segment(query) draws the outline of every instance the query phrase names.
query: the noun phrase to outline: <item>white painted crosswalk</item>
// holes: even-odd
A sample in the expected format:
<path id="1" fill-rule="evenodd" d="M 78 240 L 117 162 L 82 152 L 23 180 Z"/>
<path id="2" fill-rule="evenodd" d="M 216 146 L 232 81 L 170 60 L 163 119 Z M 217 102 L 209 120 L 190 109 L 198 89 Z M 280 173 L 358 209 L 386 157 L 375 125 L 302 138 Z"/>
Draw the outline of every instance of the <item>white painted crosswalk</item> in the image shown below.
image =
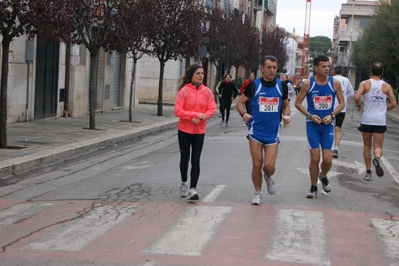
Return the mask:
<path id="1" fill-rule="evenodd" d="M 326 232 L 324 222 L 323 213 L 311 211 L 304 211 L 288 209 L 282 209 L 278 211 L 274 226 L 273 234 L 267 254 L 265 259 L 288 262 L 299 263 L 308 263 L 318 265 L 331 265 L 328 258 Z"/>
<path id="2" fill-rule="evenodd" d="M 223 253 L 236 249 L 237 241 L 240 249 L 247 249 L 252 256 L 245 259 L 262 263 L 275 262 L 279 265 L 291 264 L 312 265 L 374 265 L 382 260 L 388 261 L 386 265 L 399 265 L 399 222 L 391 217 L 361 213 L 338 212 L 334 210 L 309 210 L 309 208 L 282 206 L 276 210 L 276 205 L 252 206 L 248 204 L 223 204 L 223 206 L 210 202 L 212 197 L 208 201 L 191 205 L 186 203 L 173 205 L 167 203 L 152 205 L 140 204 L 133 206 L 128 204 L 115 206 L 107 205 L 94 207 L 86 203 L 90 208 L 80 216 L 53 228 L 41 230 L 39 216 L 48 217 L 54 212 L 66 206 L 58 202 L 44 204 L 26 203 L 13 205 L 0 211 L 0 244 L 4 250 L 3 254 L 12 254 L 16 257 L 41 251 L 43 256 L 52 256 L 52 252 L 65 252 L 83 260 L 88 258 L 90 252 L 98 248 L 106 250 L 117 245 L 121 253 L 130 254 L 129 260 L 145 259 L 145 265 L 176 265 L 171 262 L 162 262 L 162 259 L 193 257 L 202 259 L 198 265 L 243 265 L 243 257 L 234 258 L 235 252 Z M 257 219 L 260 227 L 248 228 L 248 219 Z M 239 238 L 240 234 L 228 235 L 243 229 L 250 234 L 245 238 Z M 172 216 L 166 224 L 162 216 L 157 216 L 162 211 Z M 220 259 L 220 263 L 207 263 L 206 255 L 215 260 Z M 342 251 L 342 242 L 350 255 L 344 258 Z M 263 221 L 260 217 L 268 217 L 270 223 L 262 225 Z M 122 236 L 124 231 L 128 237 L 113 237 L 113 233 Z M 161 260 L 156 263 L 147 260 L 149 255 L 154 260 Z M 78 214 L 81 210 L 65 209 Z M 220 258 L 213 258 L 212 253 L 220 254 Z M 363 236 L 358 239 L 351 239 L 353 235 Z M 133 239 L 142 239 L 135 245 Z M 217 188 L 214 193 L 218 194 L 221 188 Z M 153 234 L 154 228 L 160 226 L 156 230 L 157 234 Z M 264 243 L 260 245 L 254 247 L 254 243 Z M 21 235 L 15 234 L 16 230 L 20 231 Z M 111 260 L 119 260 L 116 255 Z M 247 215 L 235 215 L 243 212 Z M 150 220 L 145 222 L 142 217 Z M 216 247 L 212 242 L 219 243 Z M 237 260 L 237 264 L 230 263 Z"/>

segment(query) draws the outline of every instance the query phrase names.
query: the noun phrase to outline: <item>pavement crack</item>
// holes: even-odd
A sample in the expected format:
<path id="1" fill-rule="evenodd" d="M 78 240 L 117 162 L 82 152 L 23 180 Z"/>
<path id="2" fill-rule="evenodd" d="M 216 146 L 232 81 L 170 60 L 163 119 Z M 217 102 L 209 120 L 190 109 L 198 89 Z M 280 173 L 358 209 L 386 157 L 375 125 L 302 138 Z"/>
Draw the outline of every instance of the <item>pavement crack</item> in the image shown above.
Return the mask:
<path id="1" fill-rule="evenodd" d="M 2 245 L 2 249 L 0 252 L 1 253 L 5 253 L 7 248 L 22 240 L 27 238 L 31 236 L 44 230 L 52 227 L 58 225 L 66 223 L 82 217 L 83 216 L 80 215 L 67 219 L 51 224 L 43 227 L 31 232 L 28 234 L 18 238 L 11 242 L 3 246 Z"/>

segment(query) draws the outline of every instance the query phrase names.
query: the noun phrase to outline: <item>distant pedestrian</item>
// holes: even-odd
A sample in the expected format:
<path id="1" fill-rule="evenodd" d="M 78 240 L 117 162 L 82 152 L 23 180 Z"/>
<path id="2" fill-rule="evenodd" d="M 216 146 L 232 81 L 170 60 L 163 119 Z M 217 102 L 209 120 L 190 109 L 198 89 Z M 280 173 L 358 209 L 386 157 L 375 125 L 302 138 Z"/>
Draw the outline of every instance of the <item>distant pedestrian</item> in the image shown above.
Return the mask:
<path id="1" fill-rule="evenodd" d="M 281 81 L 286 84 L 287 84 L 288 92 L 288 100 L 290 103 L 290 98 L 291 98 L 293 93 L 295 90 L 291 83 L 286 74 L 281 74 Z M 282 114 L 284 113 L 284 109 L 281 113 L 281 122 L 282 120 Z M 285 128 L 288 125 L 284 123 L 283 124 Z"/>
<path id="2" fill-rule="evenodd" d="M 317 184 L 318 179 L 320 180 L 323 190 L 328 193 L 332 190 L 327 175 L 332 166 L 332 161 L 334 138 L 334 117 L 344 108 L 345 104 L 342 93 L 341 84 L 338 80 L 329 75 L 330 64 L 328 56 L 320 55 L 314 58 L 314 67 L 316 74 L 303 82 L 295 103 L 297 109 L 306 116 L 306 131 L 308 143 L 310 150 L 310 160 L 309 169 L 311 185 L 310 191 L 306 195 L 307 198 L 316 198 L 318 189 Z M 307 109 L 301 104 L 306 97 L 307 101 Z M 339 102 L 338 106 L 334 109 L 334 102 L 336 98 Z M 320 146 L 322 150 L 322 161 L 320 165 Z"/>
<path id="3" fill-rule="evenodd" d="M 361 120 L 361 124 L 357 129 L 362 132 L 363 144 L 364 144 L 363 155 L 366 167 L 366 174 L 363 180 L 371 181 L 372 177 L 371 168 L 371 149 L 373 146 L 374 154 L 374 158 L 372 161 L 376 169 L 376 174 L 380 177 L 384 175 L 384 172 L 381 166 L 380 159 L 382 155 L 383 144 L 385 132 L 387 130 L 386 123 L 386 112 L 393 109 L 398 105 L 390 85 L 382 80 L 381 79 L 384 70 L 383 63 L 376 62 L 371 65 L 371 78 L 361 82 L 355 96 L 355 102 L 358 111 L 363 110 Z M 363 105 L 361 102 L 361 97 L 363 94 Z M 389 100 L 389 104 L 387 106 L 387 99 Z"/>
<path id="4" fill-rule="evenodd" d="M 248 79 L 241 85 L 240 90 L 241 94 L 244 94 L 246 86 L 253 82 L 255 78 L 255 74 L 252 72 L 251 72 Z M 252 111 L 251 105 L 249 100 L 245 102 L 246 112 L 251 115 Z"/>
<path id="5" fill-rule="evenodd" d="M 248 137 L 250 150 L 252 161 L 252 180 L 255 191 L 255 195 L 251 202 L 254 206 L 262 204 L 262 169 L 268 192 L 271 195 L 275 194 L 277 189 L 275 182 L 272 176 L 275 172 L 275 165 L 277 157 L 278 145 L 280 141 L 279 137 L 280 133 L 280 112 L 284 109 L 284 114 L 282 117 L 285 124 L 290 124 L 290 109 L 288 99 L 288 89 L 285 83 L 276 78 L 278 63 L 276 57 L 270 55 L 262 57 L 260 69 L 262 73 L 261 78 L 256 79 L 248 85 L 236 104 L 237 110 L 241 116 L 244 123 L 248 123 Z M 246 113 L 242 105 L 247 101 L 250 101 L 252 108 L 252 114 Z"/>
<path id="6" fill-rule="evenodd" d="M 176 97 L 175 106 L 175 115 L 179 117 L 178 126 L 178 138 L 180 153 L 180 172 L 181 176 L 180 197 L 186 197 L 190 200 L 198 200 L 199 197 L 196 189 L 200 173 L 200 158 L 203 146 L 206 129 L 206 121 L 216 113 L 216 106 L 213 94 L 209 88 L 202 84 L 204 76 L 204 71 L 202 66 L 198 64 L 193 64 L 187 68 L 183 77 L 181 77 L 182 82 Z M 191 155 L 191 174 L 190 187 L 188 184 L 188 168 Z"/>
<path id="7" fill-rule="evenodd" d="M 220 108 L 221 104 L 221 101 L 219 95 L 220 94 L 219 91 L 220 93 L 219 89 L 221 84 L 224 80 L 227 74 L 224 74 L 221 79 L 217 84 L 215 87 L 215 91 L 217 96 L 217 98 L 219 102 L 219 117 L 222 117 Z"/>
<path id="8" fill-rule="evenodd" d="M 334 71 L 333 72 L 331 72 L 335 74 L 334 78 L 339 80 L 341 83 L 342 89 L 342 93 L 344 97 L 345 102 L 345 106 L 340 113 L 335 116 L 335 124 L 334 131 L 335 137 L 333 154 L 333 158 L 338 158 L 338 151 L 341 138 L 342 134 L 341 129 L 345 118 L 346 110 L 347 99 L 355 97 L 354 96 L 354 91 L 352 86 L 348 78 L 342 76 L 342 72 L 343 70 L 342 66 L 339 65 L 334 67 Z M 338 101 L 337 100 L 335 101 L 334 110 L 338 105 Z"/>
<path id="9" fill-rule="evenodd" d="M 227 73 L 224 79 L 221 83 L 219 87 L 220 110 L 222 117 L 222 121 L 221 119 L 220 126 L 226 125 L 224 126 L 228 127 L 229 126 L 228 122 L 229 122 L 230 113 L 232 102 L 237 96 L 238 92 L 237 88 L 234 84 L 231 79 L 231 75 Z"/>

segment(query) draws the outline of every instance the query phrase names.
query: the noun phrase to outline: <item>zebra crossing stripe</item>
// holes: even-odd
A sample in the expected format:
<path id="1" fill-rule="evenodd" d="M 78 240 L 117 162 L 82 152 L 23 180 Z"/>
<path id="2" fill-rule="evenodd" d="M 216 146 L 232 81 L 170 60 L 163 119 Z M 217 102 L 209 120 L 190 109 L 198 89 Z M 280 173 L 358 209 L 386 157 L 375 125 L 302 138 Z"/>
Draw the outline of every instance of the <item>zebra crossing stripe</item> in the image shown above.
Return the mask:
<path id="1" fill-rule="evenodd" d="M 385 246 L 384 249 L 386 256 L 397 263 L 391 265 L 399 265 L 399 223 L 398 221 L 379 219 L 371 219 L 373 225 L 379 235 L 380 238 L 383 242 Z"/>
<path id="2" fill-rule="evenodd" d="M 0 212 L 0 229 L 12 224 L 30 217 L 38 213 L 52 205 L 53 204 L 23 204 L 23 203 L 11 207 Z"/>
<path id="3" fill-rule="evenodd" d="M 217 197 L 223 190 L 226 186 L 227 185 L 220 185 L 216 186 L 208 195 L 206 195 L 202 201 L 203 202 L 213 202 Z"/>
<path id="4" fill-rule="evenodd" d="M 273 233 L 265 259 L 296 263 L 322 265 L 331 265 L 328 257 L 326 237 L 323 213 L 322 212 L 294 210 L 290 209 L 282 209 L 279 210 L 274 224 Z"/>
<path id="5" fill-rule="evenodd" d="M 173 225 L 158 239 L 147 248 L 143 253 L 179 255 L 196 256 L 200 256 L 203 250 L 214 235 L 216 230 L 230 212 L 231 208 L 227 207 L 197 206 L 199 207 L 189 207 L 182 213 L 180 215 Z"/>
<path id="6" fill-rule="evenodd" d="M 79 251 L 93 241 L 105 233 L 124 219 L 132 215 L 137 208 L 133 206 L 114 206 L 108 205 L 96 208 L 89 212 L 81 218 L 68 223 L 62 228 L 52 233 L 48 236 L 31 243 L 24 247 L 24 249 L 42 250 L 73 251 Z"/>

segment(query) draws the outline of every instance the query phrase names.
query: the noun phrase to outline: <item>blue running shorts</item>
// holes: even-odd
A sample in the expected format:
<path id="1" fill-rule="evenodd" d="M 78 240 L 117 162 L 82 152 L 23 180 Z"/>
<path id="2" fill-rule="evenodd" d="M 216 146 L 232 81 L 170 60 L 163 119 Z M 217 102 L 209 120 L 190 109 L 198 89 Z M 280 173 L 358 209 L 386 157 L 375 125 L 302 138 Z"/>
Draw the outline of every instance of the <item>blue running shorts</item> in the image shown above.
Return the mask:
<path id="1" fill-rule="evenodd" d="M 250 138 L 257 142 L 266 146 L 272 145 L 280 143 L 280 141 L 278 135 L 272 136 L 263 136 L 248 135 Z"/>
<path id="2" fill-rule="evenodd" d="M 334 144 L 334 123 L 326 125 L 322 123 L 321 124 L 317 124 L 313 122 L 307 122 L 306 125 L 306 130 L 309 147 L 311 149 L 322 148 L 322 150 L 329 149 L 329 150 L 333 150 Z"/>

